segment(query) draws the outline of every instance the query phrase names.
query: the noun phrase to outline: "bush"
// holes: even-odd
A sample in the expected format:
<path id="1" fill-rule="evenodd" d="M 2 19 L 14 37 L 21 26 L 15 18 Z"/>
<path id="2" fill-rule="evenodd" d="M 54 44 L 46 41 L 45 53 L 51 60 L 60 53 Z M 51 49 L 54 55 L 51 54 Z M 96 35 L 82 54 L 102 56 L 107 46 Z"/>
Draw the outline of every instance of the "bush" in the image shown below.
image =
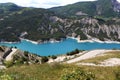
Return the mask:
<path id="1" fill-rule="evenodd" d="M 13 55 L 13 61 L 15 65 L 18 65 L 23 64 L 23 63 L 28 61 L 28 58 L 18 55 Z"/>
<path id="2" fill-rule="evenodd" d="M 24 51 L 24 54 L 27 58 L 29 53 L 28 51 Z"/>
<path id="3" fill-rule="evenodd" d="M 13 61 L 15 61 L 19 59 L 20 57 L 17 55 L 13 55 Z"/>
<path id="4" fill-rule="evenodd" d="M 75 53 L 79 53 L 79 50 L 77 49 L 75 49 Z"/>
<path id="5" fill-rule="evenodd" d="M 16 45 L 14 48 L 17 49 Z"/>
<path id="6" fill-rule="evenodd" d="M 42 56 L 41 62 L 44 63 L 48 61 L 49 60 L 48 57 L 44 56 L 43 58 Z"/>
<path id="7" fill-rule="evenodd" d="M 77 49 L 73 50 L 75 51 L 69 52 L 68 51 L 67 55 L 74 55 L 79 53 L 79 50 Z"/>
<path id="8" fill-rule="evenodd" d="M 4 61 L 4 65 L 7 67 L 10 67 L 14 65 L 13 61 L 12 60 L 10 61 Z"/>
<path id="9" fill-rule="evenodd" d="M 24 63 L 24 58 L 20 58 L 13 63 L 16 65 L 20 65 Z"/>
<path id="10" fill-rule="evenodd" d="M 52 59 L 56 59 L 58 57 L 54 55 L 51 56 Z"/>
<path id="11" fill-rule="evenodd" d="M 82 70 L 78 69 L 74 71 L 73 72 L 64 74 L 61 78 L 61 80 L 94 80 L 95 78 L 95 76 L 90 72 L 86 72 Z"/>

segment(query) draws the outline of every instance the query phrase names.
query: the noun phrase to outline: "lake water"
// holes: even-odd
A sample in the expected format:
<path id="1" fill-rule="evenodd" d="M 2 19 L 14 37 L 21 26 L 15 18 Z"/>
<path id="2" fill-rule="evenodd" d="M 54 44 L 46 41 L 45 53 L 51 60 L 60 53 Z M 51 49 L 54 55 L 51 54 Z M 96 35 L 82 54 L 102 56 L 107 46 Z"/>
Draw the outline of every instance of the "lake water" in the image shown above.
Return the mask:
<path id="1" fill-rule="evenodd" d="M 25 40 L 22 40 L 21 43 L 15 43 L 11 44 L 5 43 L 0 43 L 0 45 L 3 45 L 11 47 L 11 46 L 15 47 L 15 46 L 20 49 L 26 51 L 28 51 L 32 53 L 35 53 L 42 56 L 54 55 L 65 54 L 68 52 L 75 50 L 76 48 L 82 50 L 86 50 L 101 49 L 114 49 L 112 48 L 120 49 L 120 44 L 114 43 L 96 43 L 98 42 L 91 43 L 89 42 L 79 43 L 75 40 L 73 39 L 69 39 L 69 38 L 61 42 L 55 43 L 48 43 L 38 44 L 34 44 Z"/>

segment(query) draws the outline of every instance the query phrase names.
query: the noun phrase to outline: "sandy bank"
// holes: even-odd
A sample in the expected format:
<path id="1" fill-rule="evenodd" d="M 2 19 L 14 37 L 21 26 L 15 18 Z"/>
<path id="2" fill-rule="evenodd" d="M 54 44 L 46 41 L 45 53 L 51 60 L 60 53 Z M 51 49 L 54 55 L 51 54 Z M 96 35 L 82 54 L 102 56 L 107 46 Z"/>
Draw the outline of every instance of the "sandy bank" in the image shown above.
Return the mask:
<path id="1" fill-rule="evenodd" d="M 87 59 L 95 57 L 98 55 L 103 54 L 107 52 L 111 51 L 113 50 L 93 50 L 91 51 L 90 51 L 82 55 L 81 56 L 74 59 L 72 59 L 66 62 L 67 63 L 72 63 L 76 62 Z"/>

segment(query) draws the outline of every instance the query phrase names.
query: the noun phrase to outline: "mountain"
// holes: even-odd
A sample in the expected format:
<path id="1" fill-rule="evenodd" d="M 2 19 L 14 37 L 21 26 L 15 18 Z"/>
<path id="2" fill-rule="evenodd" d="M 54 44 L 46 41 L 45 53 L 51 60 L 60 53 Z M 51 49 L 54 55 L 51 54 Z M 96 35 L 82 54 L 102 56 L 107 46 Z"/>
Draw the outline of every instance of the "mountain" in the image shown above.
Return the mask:
<path id="1" fill-rule="evenodd" d="M 56 12 L 56 14 L 67 16 L 71 16 L 69 17 L 73 16 L 77 16 L 77 13 L 79 15 L 78 13 L 82 13 L 80 15 L 82 15 L 83 12 L 83 15 L 86 15 L 84 14 L 89 15 L 87 14 L 91 15 L 95 15 L 96 14 L 95 9 L 96 11 L 96 7 L 95 2 L 77 2 L 79 3 L 71 4 L 66 6 L 58 7 L 50 8 L 50 10 Z"/>
<path id="2" fill-rule="evenodd" d="M 96 0 L 98 1 L 86 2 L 80 2 L 73 4 L 72 4 L 65 6 L 60 7 L 56 7 L 49 9 L 56 12 L 56 14 L 60 14 L 66 16 L 73 17 L 86 16 L 84 15 L 92 16 L 96 16 L 111 17 L 118 17 L 119 16 L 119 12 L 115 11 L 119 9 L 120 11 L 120 7 L 117 6 L 120 5 L 118 1 L 116 0 Z"/>
<path id="3" fill-rule="evenodd" d="M 18 11 L 22 9 L 22 7 L 15 5 L 17 4 L 9 3 L 0 3 L 0 15 L 3 14 L 9 13 L 14 11 Z"/>
<path id="4" fill-rule="evenodd" d="M 17 11 L 14 11 L 10 13 L 7 15 L 0 17 L 0 26 L 1 24 L 0 28 L 1 26 L 0 35 L 1 35 L 0 38 L 4 41 L 10 41 L 19 40 L 18 38 L 21 34 L 25 32 L 29 33 L 28 37 L 27 35 L 28 39 L 30 35 L 31 37 L 34 41 L 34 36 L 37 40 L 37 36 L 39 36 L 41 31 L 39 31 L 39 26 L 41 29 L 43 25 L 44 27 L 44 29 L 47 30 L 47 26 L 49 25 L 49 17 L 53 15 L 54 15 L 54 13 L 50 11 L 44 9 L 30 8 L 23 8 L 22 10 L 15 12 Z M 43 38 L 45 35 L 44 33 L 44 35 Z M 41 36 L 42 38 L 42 35 Z"/>
<path id="5" fill-rule="evenodd" d="M 1 6 L 0 9 L 1 10 L 0 15 L 0 41 L 9 41 L 13 42 L 16 41 L 20 41 L 20 38 L 23 38 L 32 40 L 40 42 L 42 41 L 57 40 L 61 40 L 62 38 L 71 37 L 76 37 L 82 40 L 93 39 L 99 39 L 103 41 L 109 40 L 116 41 L 120 41 L 120 24 L 119 13 L 120 7 L 119 9 L 120 3 L 115 0 L 97 0 L 99 1 L 87 2 L 80 2 L 73 4 L 65 6 L 48 9 L 36 8 L 26 7 L 22 7 L 15 5 L 17 4 L 9 3 L 1 3 L 0 6 Z"/>

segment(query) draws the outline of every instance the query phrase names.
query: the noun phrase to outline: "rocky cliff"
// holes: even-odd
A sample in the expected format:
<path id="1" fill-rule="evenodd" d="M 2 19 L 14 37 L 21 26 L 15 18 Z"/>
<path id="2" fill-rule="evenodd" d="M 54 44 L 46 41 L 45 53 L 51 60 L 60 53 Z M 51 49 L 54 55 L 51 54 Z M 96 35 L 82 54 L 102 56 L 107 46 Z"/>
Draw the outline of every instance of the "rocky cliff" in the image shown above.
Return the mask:
<path id="1" fill-rule="evenodd" d="M 111 0 L 112 2 L 113 7 L 114 11 L 119 12 L 120 12 L 120 3 L 116 0 Z"/>
<path id="2" fill-rule="evenodd" d="M 97 18 L 92 18 L 88 17 L 80 19 L 75 20 L 67 19 L 61 19 L 56 17 L 56 20 L 54 21 L 58 21 L 62 24 L 64 25 L 60 25 L 58 26 L 61 31 L 63 31 L 64 34 L 66 34 L 66 36 L 79 37 L 80 37 L 81 40 L 90 39 L 96 38 L 101 40 L 104 41 L 104 40 L 107 41 L 105 40 L 119 41 L 120 39 L 120 19 L 112 19 L 108 20 Z M 54 32 L 55 30 L 51 28 L 51 32 L 56 33 Z"/>

